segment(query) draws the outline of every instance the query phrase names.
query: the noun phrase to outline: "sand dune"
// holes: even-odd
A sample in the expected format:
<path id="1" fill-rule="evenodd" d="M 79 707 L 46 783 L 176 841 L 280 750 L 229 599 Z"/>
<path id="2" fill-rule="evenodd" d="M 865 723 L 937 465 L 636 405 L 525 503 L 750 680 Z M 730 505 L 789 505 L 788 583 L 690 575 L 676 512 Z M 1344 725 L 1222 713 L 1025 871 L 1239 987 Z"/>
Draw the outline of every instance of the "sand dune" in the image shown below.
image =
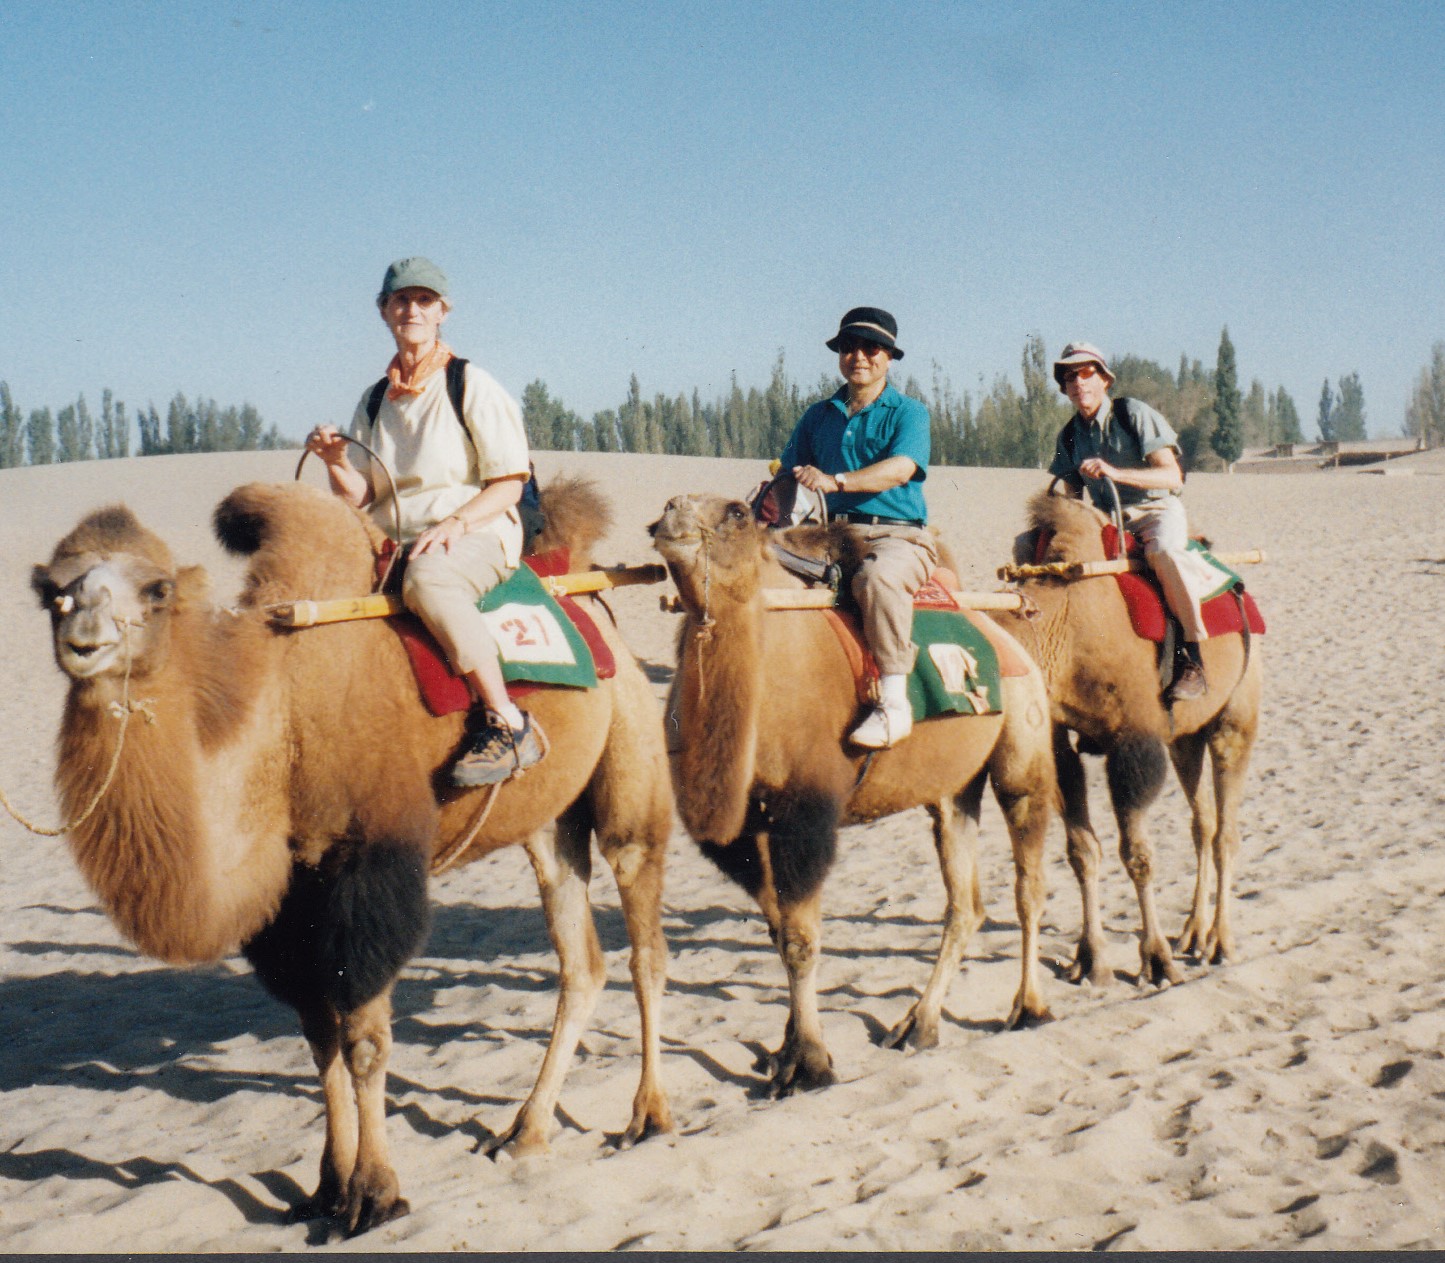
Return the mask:
<path id="1" fill-rule="evenodd" d="M 617 1154 L 608 1142 L 626 1124 L 639 1063 L 624 930 L 608 875 L 592 883 L 610 982 L 565 1088 L 551 1156 L 496 1164 L 474 1150 L 508 1121 L 532 1084 L 552 1017 L 554 965 L 527 860 L 511 851 L 437 879 L 435 932 L 398 984 L 389 1134 L 412 1214 L 353 1243 L 364 1250 L 1445 1248 L 1445 1002 L 1438 909 L 1445 894 L 1445 681 L 1438 648 L 1445 603 L 1445 485 L 1438 463 L 1416 458 L 1411 478 L 1337 474 L 1190 477 L 1192 517 L 1223 549 L 1266 548 L 1272 560 L 1247 576 L 1268 621 L 1265 718 L 1245 804 L 1237 922 L 1242 959 L 1225 969 L 1186 964 L 1183 986 L 1137 990 L 1134 893 L 1112 853 L 1102 883 L 1113 985 L 1096 991 L 1045 974 L 1053 1024 L 999 1034 L 1017 977 L 1008 838 L 990 801 L 981 850 L 990 914 L 949 994 L 940 1047 L 908 1056 L 877 1045 L 925 979 L 937 939 L 942 893 L 922 812 L 845 831 L 827 893 L 821 1004 L 841 1082 L 828 1091 L 769 1102 L 755 1059 L 779 1039 L 786 1011 L 783 973 L 750 900 L 705 863 L 679 828 L 670 855 L 664 925 L 672 952 L 663 1059 L 680 1133 Z M 100 914 L 62 846 L 3 819 L 0 833 L 0 1251 L 274 1251 L 321 1243 L 319 1228 L 284 1223 L 284 1206 L 312 1187 L 322 1139 L 319 1086 L 291 1013 L 265 996 L 241 960 L 185 971 L 140 959 Z M 291 477 L 294 452 L 246 456 L 157 458 L 0 472 L 0 621 L 8 661 L 0 727 L 0 784 L 31 817 L 54 824 L 52 744 L 64 691 L 28 572 L 87 509 L 122 498 L 187 561 L 208 565 L 224 598 L 240 573 L 208 534 L 211 507 L 238 482 Z M 539 472 L 589 472 L 611 492 L 618 510 L 603 561 L 651 560 L 644 527 L 674 492 L 747 489 L 763 475 L 759 462 L 540 454 Z M 1038 473 L 939 468 L 927 484 L 934 517 L 962 556 L 966 584 L 992 587 Z M 1171 785 L 1155 812 L 1160 905 L 1171 933 L 1184 919 L 1194 868 L 1183 798 Z M 623 630 L 663 695 L 676 625 L 649 588 L 615 595 Z M 1079 906 L 1057 823 L 1051 831 L 1045 956 L 1057 966 L 1071 957 Z M 1096 820 L 1109 850 L 1113 826 L 1097 792 Z"/>

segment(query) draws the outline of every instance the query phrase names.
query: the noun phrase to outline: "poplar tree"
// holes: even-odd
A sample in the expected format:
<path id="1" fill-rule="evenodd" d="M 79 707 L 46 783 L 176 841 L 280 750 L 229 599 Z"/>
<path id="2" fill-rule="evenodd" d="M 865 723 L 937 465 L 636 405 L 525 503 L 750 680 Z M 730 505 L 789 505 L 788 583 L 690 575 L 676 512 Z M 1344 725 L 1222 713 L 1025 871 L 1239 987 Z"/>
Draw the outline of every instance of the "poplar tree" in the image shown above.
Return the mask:
<path id="1" fill-rule="evenodd" d="M 55 444 L 54 421 L 49 407 L 32 410 L 27 421 L 26 434 L 29 465 L 45 465 L 55 462 Z"/>
<path id="2" fill-rule="evenodd" d="M 1428 448 L 1445 443 L 1445 342 L 1438 342 L 1433 345 L 1430 362 L 1421 369 L 1411 400 L 1406 411 L 1405 432 L 1422 439 Z"/>
<path id="3" fill-rule="evenodd" d="M 14 401 L 7 383 L 0 380 L 0 468 L 11 468 L 21 466 L 24 460 L 25 428 L 21 411 Z"/>
<path id="4" fill-rule="evenodd" d="M 1367 436 L 1363 390 L 1358 371 L 1339 379 L 1339 405 L 1334 420 L 1334 434 L 1336 439 L 1344 441 L 1364 440 Z"/>
<path id="5" fill-rule="evenodd" d="M 1241 414 L 1241 396 L 1238 388 L 1235 352 L 1225 325 L 1221 335 L 1214 378 L 1214 427 L 1210 435 L 1210 445 L 1218 456 L 1229 466 L 1238 460 L 1243 451 L 1243 430 Z"/>
<path id="6" fill-rule="evenodd" d="M 1317 424 L 1320 440 L 1327 442 L 1332 441 L 1336 438 L 1335 429 L 1335 415 L 1338 401 L 1326 377 L 1323 384 L 1317 415 Z"/>

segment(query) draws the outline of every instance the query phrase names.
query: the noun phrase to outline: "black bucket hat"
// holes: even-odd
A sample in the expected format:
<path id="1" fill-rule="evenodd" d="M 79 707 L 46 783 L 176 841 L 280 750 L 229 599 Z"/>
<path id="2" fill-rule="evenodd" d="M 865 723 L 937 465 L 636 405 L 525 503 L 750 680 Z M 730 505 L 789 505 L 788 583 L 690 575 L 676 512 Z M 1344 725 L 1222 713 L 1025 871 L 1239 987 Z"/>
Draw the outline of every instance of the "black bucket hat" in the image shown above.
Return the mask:
<path id="1" fill-rule="evenodd" d="M 874 307 L 858 307 L 848 311 L 842 318 L 837 334 L 825 343 L 828 349 L 837 352 L 842 338 L 846 335 L 855 337 L 885 347 L 895 359 L 903 359 L 904 351 L 896 345 L 897 322 L 888 311 Z"/>

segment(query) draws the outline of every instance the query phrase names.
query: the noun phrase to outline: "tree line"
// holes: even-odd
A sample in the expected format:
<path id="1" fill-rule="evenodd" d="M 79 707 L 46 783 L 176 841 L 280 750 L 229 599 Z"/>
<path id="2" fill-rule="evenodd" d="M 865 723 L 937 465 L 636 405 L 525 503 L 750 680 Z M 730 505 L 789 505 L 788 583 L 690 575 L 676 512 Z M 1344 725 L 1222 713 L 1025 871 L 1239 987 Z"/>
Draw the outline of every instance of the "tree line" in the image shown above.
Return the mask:
<path id="1" fill-rule="evenodd" d="M 299 444 L 281 435 L 274 424 L 268 427 L 251 404 L 222 407 L 216 400 L 198 397 L 190 401 L 180 392 L 171 400 L 163 420 L 153 403 L 134 414 L 135 438 L 132 442 L 132 420 L 123 402 L 115 400 L 110 389 L 103 390 L 100 415 L 93 415 L 82 393 L 75 402 L 53 411 L 46 406 L 31 409 L 27 415 L 15 401 L 7 383 L 0 380 L 0 468 L 144 455 L 263 450 L 294 448 Z"/>
<path id="2" fill-rule="evenodd" d="M 522 411 L 530 445 L 541 449 L 769 458 L 779 455 L 803 410 L 839 389 L 842 378 L 827 374 L 810 387 L 791 379 L 780 352 L 766 387 L 743 390 L 734 378 L 726 395 L 704 401 L 699 391 L 643 398 L 638 378 L 633 374 L 625 401 L 585 419 L 551 394 L 543 380 L 532 381 L 522 393 Z M 1239 458 L 1244 449 L 1304 441 L 1297 405 L 1283 386 L 1268 388 L 1256 377 L 1246 393 L 1238 388 L 1234 346 L 1223 329 L 1214 370 L 1183 354 L 1176 370 L 1145 358 L 1124 353 L 1110 364 L 1117 377 L 1110 394 L 1138 398 L 1159 410 L 1178 432 L 1186 468 L 1222 469 Z M 912 375 L 893 379 L 897 388 L 928 405 L 932 425 L 932 459 L 937 464 L 1046 468 L 1059 432 L 1072 410 L 1052 379 L 1052 362 L 1041 337 L 1029 335 L 1021 352 L 1021 390 L 1003 373 L 977 392 L 958 392 L 935 361 L 927 387 Z M 1364 400 L 1358 372 L 1340 379 L 1319 421 L 1325 438 L 1364 437 Z M 1445 398 L 1445 374 L 1439 376 L 1440 397 Z"/>

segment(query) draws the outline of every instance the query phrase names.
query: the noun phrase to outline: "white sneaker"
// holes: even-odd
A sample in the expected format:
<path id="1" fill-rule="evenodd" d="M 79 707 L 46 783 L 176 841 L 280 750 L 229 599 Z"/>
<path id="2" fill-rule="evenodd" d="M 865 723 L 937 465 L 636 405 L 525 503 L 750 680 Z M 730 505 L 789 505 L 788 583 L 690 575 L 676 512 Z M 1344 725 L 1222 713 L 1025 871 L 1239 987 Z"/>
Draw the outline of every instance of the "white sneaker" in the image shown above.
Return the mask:
<path id="1" fill-rule="evenodd" d="M 901 705 L 885 701 L 874 708 L 850 735 L 850 740 L 855 744 L 870 749 L 885 749 L 896 745 L 909 735 L 913 727 L 912 707 L 905 702 Z"/>

